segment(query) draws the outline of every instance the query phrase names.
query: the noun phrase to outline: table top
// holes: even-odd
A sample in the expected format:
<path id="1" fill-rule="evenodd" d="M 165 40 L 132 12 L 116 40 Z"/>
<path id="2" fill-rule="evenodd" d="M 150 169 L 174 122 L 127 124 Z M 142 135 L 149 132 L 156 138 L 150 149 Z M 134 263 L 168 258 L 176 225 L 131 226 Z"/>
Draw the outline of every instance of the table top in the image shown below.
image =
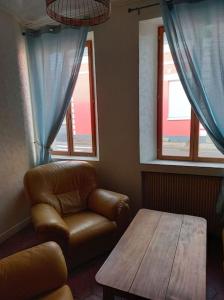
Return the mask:
<path id="1" fill-rule="evenodd" d="M 99 284 L 134 295 L 153 300 L 167 299 L 184 300 L 204 300 L 206 297 L 206 220 L 198 217 L 174 214 L 144 209 L 141 209 L 137 214 L 120 240 L 96 275 L 96 280 Z"/>

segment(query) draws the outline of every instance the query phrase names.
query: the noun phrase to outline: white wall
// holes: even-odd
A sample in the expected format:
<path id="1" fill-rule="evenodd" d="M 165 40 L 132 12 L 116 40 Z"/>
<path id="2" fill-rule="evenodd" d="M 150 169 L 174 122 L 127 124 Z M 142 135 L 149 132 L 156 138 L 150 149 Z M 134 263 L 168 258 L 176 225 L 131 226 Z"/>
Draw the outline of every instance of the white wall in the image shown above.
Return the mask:
<path id="1" fill-rule="evenodd" d="M 112 7 L 112 14 L 111 18 L 107 23 L 94 27 L 96 74 L 99 126 L 100 160 L 97 164 L 97 168 L 101 183 L 105 187 L 120 192 L 124 193 L 130 196 L 133 214 L 141 205 L 141 176 L 139 152 L 139 19 L 148 19 L 160 16 L 160 11 L 158 6 L 142 11 L 140 17 L 136 12 L 128 13 L 128 6 L 116 7 Z"/>
<path id="2" fill-rule="evenodd" d="M 0 11 L 0 104 L 0 194 L 0 241 L 7 237 L 17 229 L 17 224 L 20 228 L 27 219 L 29 215 L 29 206 L 23 194 L 23 175 L 29 169 L 30 163 L 30 159 L 29 150 L 27 146 L 27 140 L 30 138 L 29 133 L 29 121 L 26 116 L 27 105 L 26 101 L 28 97 L 27 86 L 27 72 L 25 55 L 24 40 L 17 22 L 10 16 Z"/>
<path id="3" fill-rule="evenodd" d="M 140 162 L 146 164 L 153 160 L 157 158 L 157 81 L 158 59 L 158 27 L 163 24 L 162 18 L 155 18 L 148 20 L 140 21 L 139 26 L 139 115 L 140 137 Z"/>

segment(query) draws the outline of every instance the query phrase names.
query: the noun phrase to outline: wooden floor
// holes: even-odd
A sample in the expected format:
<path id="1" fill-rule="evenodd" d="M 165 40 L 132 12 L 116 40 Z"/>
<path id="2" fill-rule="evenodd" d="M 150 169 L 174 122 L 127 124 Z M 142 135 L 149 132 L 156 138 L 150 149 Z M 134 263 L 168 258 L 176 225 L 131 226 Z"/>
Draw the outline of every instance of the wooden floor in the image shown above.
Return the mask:
<path id="1" fill-rule="evenodd" d="M 95 275 L 107 257 L 105 256 L 96 259 L 70 272 L 68 282 L 71 288 L 76 300 L 102 300 L 102 288 L 96 283 L 95 279 Z M 209 237 L 208 240 L 207 279 L 207 300 L 224 300 L 224 274 L 222 270 L 222 252 L 221 241 L 218 239 Z M 35 234 L 30 226 L 28 227 L 5 242 L 0 245 L 0 258 L 7 256 L 18 251 L 32 246 L 36 244 Z M 116 298 L 120 300 L 122 298 Z"/>

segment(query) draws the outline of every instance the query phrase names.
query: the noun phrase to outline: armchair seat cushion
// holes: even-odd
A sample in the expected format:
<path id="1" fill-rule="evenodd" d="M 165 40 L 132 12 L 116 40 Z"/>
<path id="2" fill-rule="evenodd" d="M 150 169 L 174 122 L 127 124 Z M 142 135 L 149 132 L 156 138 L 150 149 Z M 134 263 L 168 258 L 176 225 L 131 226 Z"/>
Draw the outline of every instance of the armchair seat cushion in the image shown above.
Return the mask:
<path id="1" fill-rule="evenodd" d="M 116 231 L 117 227 L 116 223 L 111 221 L 108 219 L 100 215 L 90 211 L 86 210 L 87 211 L 80 212 L 73 215 L 67 216 L 64 219 L 64 221 L 68 227 L 70 235 L 70 239 L 69 243 L 72 248 L 80 245 L 89 241 L 95 240 L 99 237 L 102 237 L 111 233 L 111 234 Z"/>
<path id="2" fill-rule="evenodd" d="M 45 295 L 42 297 L 38 297 L 37 300 L 74 300 L 73 296 L 72 295 L 71 291 L 68 285 L 63 285 L 62 287 L 56 290 L 49 293 L 50 294 Z"/>

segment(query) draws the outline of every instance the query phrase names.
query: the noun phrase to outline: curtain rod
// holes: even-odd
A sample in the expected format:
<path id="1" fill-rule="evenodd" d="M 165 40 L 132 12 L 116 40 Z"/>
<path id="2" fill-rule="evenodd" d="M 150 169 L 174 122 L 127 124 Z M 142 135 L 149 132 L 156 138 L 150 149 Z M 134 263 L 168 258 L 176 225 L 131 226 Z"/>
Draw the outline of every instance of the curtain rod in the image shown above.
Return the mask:
<path id="1" fill-rule="evenodd" d="M 140 10 L 145 9 L 150 7 L 159 6 L 160 5 L 159 2 L 155 2 L 157 3 L 150 4 L 143 6 L 133 8 L 129 8 L 128 11 L 128 13 L 130 13 L 134 11 L 138 11 L 138 15 L 140 12 Z"/>

